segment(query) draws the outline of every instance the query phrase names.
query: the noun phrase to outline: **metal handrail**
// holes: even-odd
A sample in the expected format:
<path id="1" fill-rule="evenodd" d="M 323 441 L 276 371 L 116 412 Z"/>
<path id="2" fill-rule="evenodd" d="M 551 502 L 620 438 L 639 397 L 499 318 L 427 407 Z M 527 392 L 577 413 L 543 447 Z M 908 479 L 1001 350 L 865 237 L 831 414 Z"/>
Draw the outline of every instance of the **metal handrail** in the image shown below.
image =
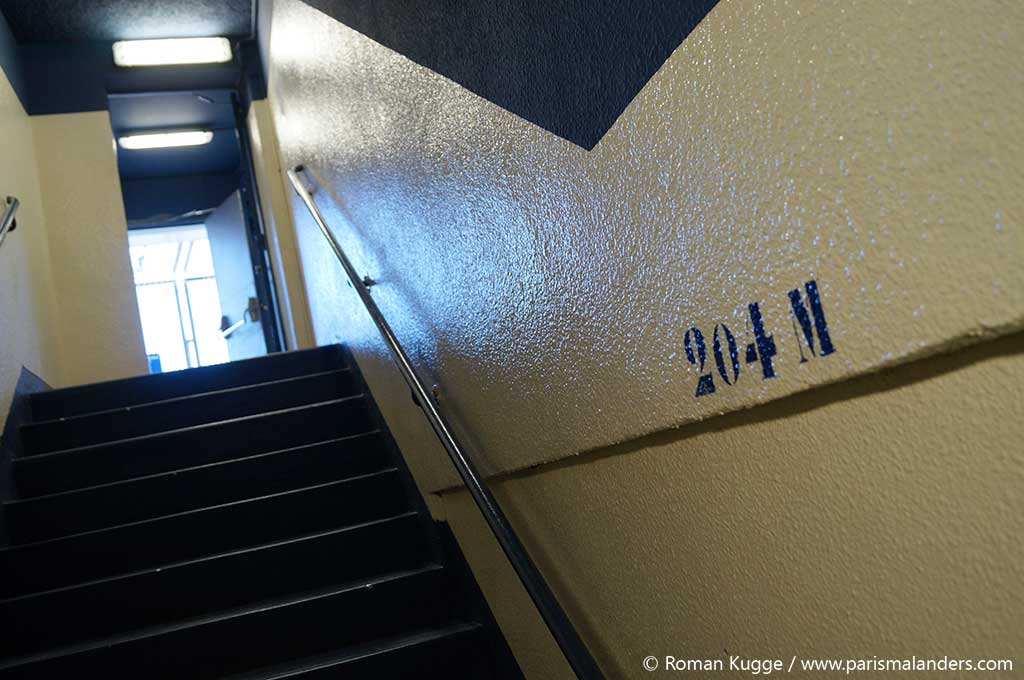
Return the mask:
<path id="1" fill-rule="evenodd" d="M 361 277 L 326 224 L 312 197 L 314 189 L 304 185 L 299 176 L 305 168 L 301 164 L 287 173 L 293 188 L 312 216 L 343 268 L 351 284 L 380 332 L 415 399 L 424 412 L 459 474 L 577 677 L 583 680 L 603 680 L 603 674 L 518 537 L 492 494 L 487 488 L 474 464 L 470 461 L 448 422 L 439 411 L 394 333 L 372 297 L 369 288 L 375 282 L 368 277 Z"/>
<path id="2" fill-rule="evenodd" d="M 20 203 L 18 199 L 12 196 L 7 196 L 5 202 L 7 206 L 2 218 L 0 218 L 0 244 L 1 246 L 8 233 L 15 230 L 17 226 L 17 222 L 15 216 L 19 207 Z"/>

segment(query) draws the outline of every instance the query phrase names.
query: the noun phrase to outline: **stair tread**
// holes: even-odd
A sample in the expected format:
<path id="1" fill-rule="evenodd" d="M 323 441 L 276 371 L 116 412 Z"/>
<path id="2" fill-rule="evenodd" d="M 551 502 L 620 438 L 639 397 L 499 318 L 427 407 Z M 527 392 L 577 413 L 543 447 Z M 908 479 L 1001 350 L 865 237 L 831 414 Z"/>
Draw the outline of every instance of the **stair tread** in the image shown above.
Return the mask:
<path id="1" fill-rule="evenodd" d="M 439 564 L 431 564 L 419 569 L 408 570 L 362 581 L 357 583 L 320 589 L 304 594 L 276 598 L 169 624 L 146 627 L 127 633 L 76 644 L 58 647 L 39 653 L 0 660 L 0 670 L 29 664 L 37 661 L 111 647 L 130 642 L 152 638 L 183 630 L 202 626 L 307 602 L 384 585 L 419 575 L 435 573 L 440 574 L 444 568 Z"/>
<path id="2" fill-rule="evenodd" d="M 447 639 L 481 632 L 485 629 L 478 621 L 456 622 L 450 625 L 377 641 L 371 644 L 360 645 L 326 654 L 305 658 L 243 674 L 229 676 L 223 680 L 282 680 L 312 671 L 316 671 L 359 660 L 382 655 Z"/>
<path id="3" fill-rule="evenodd" d="M 370 399 L 364 394 L 229 419 L 132 438 L 15 458 L 12 467 L 16 487 L 21 497 L 32 497 L 81 488 L 209 463 L 243 457 L 371 431 L 379 427 L 370 417 Z"/>
<path id="4" fill-rule="evenodd" d="M 417 511 L 412 510 L 383 518 L 350 524 L 333 529 L 302 534 L 286 538 L 183 560 L 168 562 L 105 577 L 75 583 L 50 589 L 32 592 L 0 599 L 0 607 L 11 602 L 28 600 L 58 593 L 91 587 L 98 584 L 109 583 L 134 577 L 160 573 L 175 569 L 233 556 L 249 553 L 335 534 L 350 532 L 418 515 Z"/>
<path id="5" fill-rule="evenodd" d="M 379 429 L 367 433 L 218 462 L 11 501 L 4 503 L 11 542 L 18 544 L 82 532 L 305 487 L 320 482 L 338 481 L 376 472 L 393 465 L 387 454 L 385 441 Z"/>
<path id="6" fill-rule="evenodd" d="M 5 596 L 41 591 L 171 562 L 180 561 L 389 516 L 412 509 L 395 467 L 372 474 L 200 509 L 0 549 L 0 592 Z"/>
<path id="7" fill-rule="evenodd" d="M 172 437 L 181 433 L 199 431 L 229 424 L 261 419 L 277 415 L 336 404 L 359 401 L 366 397 L 362 392 L 354 395 L 307 404 L 257 413 L 188 426 L 159 432 L 111 440 L 99 443 L 22 456 L 14 460 L 14 464 L 24 464 L 46 460 L 51 460 L 57 457 L 86 453 L 99 449 Z"/>
<path id="8" fill-rule="evenodd" d="M 176 397 L 163 400 L 117 407 L 101 411 L 29 423 L 21 426 L 20 432 L 26 455 L 38 455 L 49 452 L 99 444 L 251 415 L 324 401 L 328 398 L 342 398 L 357 390 L 351 370 L 345 368 Z"/>
<path id="9" fill-rule="evenodd" d="M 340 344 L 219 365 L 42 392 L 28 397 L 32 420 L 16 429 L 20 454 L 10 462 L 15 498 L 2 502 L 8 545 L 0 546 L 0 677 L 145 677 L 149 680 L 354 680 L 367 677 L 476 678 L 523 679 L 449 531 L 432 521 L 359 370 Z"/>
<path id="10" fill-rule="evenodd" d="M 102 489 L 125 486 L 142 481 L 159 478 L 173 478 L 185 473 L 240 464 L 250 461 L 278 456 L 288 455 L 300 450 L 331 444 L 341 444 L 375 436 L 381 434 L 380 428 L 352 435 L 261 453 L 207 463 L 124 479 L 115 480 L 110 482 L 23 498 L 9 499 L 1 504 L 6 507 L 29 505 L 37 501 L 42 501 L 58 497 L 66 497 Z"/>
<path id="11" fill-rule="evenodd" d="M 383 520 L 247 549 L 51 591 L 0 601 L 0 649 L 7 655 L 25 655 L 51 648 L 125 633 L 145 627 L 181 621 L 276 598 L 295 596 L 323 588 L 359 583 L 380 576 L 437 563 L 437 557 L 423 533 L 423 518 L 413 512 Z"/>
<path id="12" fill-rule="evenodd" d="M 392 466 L 374 472 L 283 491 L 189 510 L 115 525 L 42 540 L 29 543 L 0 547 L 0 557 L 4 554 L 19 550 L 81 537 L 89 535 L 115 531 L 130 527 L 155 523 L 183 516 L 192 515 L 269 499 L 353 482 L 398 472 L 398 468 Z"/>
<path id="13" fill-rule="evenodd" d="M 207 388 L 191 389 L 195 385 L 239 386 L 264 381 L 269 374 L 280 377 L 301 375 L 343 366 L 343 358 L 339 344 L 277 353 L 227 363 L 158 374 L 142 375 L 50 390 L 32 395 L 30 399 L 35 417 L 44 420 L 156 400 L 143 396 L 143 402 L 132 396 L 157 394 L 165 396 L 169 393 L 181 396 L 211 390 Z M 246 377 L 253 373 L 257 374 L 255 379 Z"/>
<path id="14" fill-rule="evenodd" d="M 59 424 L 81 422 L 97 416 L 130 412 L 160 406 L 171 406 L 199 398 L 217 396 L 228 396 L 257 388 L 275 386 L 286 386 L 290 383 L 301 381 L 308 378 L 319 377 L 335 374 L 350 374 L 351 370 L 347 368 L 340 368 L 330 370 L 255 383 L 222 388 L 193 394 L 181 395 L 155 401 L 108 408 L 103 410 L 42 420 L 37 420 L 22 426 L 24 428 L 35 428 L 55 424 Z"/>

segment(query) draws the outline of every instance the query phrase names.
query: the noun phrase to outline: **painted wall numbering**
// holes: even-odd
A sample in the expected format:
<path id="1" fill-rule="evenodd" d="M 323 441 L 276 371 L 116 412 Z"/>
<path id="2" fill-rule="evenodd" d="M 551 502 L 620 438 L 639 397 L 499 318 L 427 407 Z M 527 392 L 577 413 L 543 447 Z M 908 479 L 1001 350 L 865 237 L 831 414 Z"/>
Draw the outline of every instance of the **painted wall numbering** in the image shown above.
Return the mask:
<path id="1" fill-rule="evenodd" d="M 687 360 L 701 372 L 694 396 L 698 398 L 716 393 L 715 370 L 725 385 L 734 385 L 739 379 L 741 371 L 739 348 L 735 335 L 724 322 L 715 325 L 711 338 L 715 371 L 709 366 L 706 338 L 698 327 L 689 328 L 684 335 L 684 348 Z M 805 343 L 810 357 L 831 355 L 836 351 L 831 339 L 818 286 L 815 280 L 805 282 L 807 305 L 799 287 L 789 291 L 788 296 L 793 315 L 793 327 L 800 355 L 800 363 L 806 363 L 809 357 L 803 352 Z M 745 346 L 744 364 L 760 363 L 763 381 L 777 376 L 773 358 L 778 353 L 774 336 L 767 332 L 759 303 L 755 301 L 748 304 L 748 310 L 753 341 Z"/>

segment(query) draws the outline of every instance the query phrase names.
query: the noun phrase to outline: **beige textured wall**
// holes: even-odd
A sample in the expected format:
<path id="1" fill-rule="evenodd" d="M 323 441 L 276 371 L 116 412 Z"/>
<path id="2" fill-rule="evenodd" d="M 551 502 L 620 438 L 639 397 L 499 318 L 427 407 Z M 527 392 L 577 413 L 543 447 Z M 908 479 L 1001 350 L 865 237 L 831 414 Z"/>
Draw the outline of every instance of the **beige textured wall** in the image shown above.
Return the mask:
<path id="1" fill-rule="evenodd" d="M 274 0 L 269 87 L 285 163 L 307 163 L 323 186 L 315 199 L 359 269 L 379 281 L 373 293 L 426 375 L 439 384 L 450 412 L 466 429 L 488 471 L 512 471 L 757 404 L 1022 328 L 1024 321 L 1023 229 L 1024 141 L 1024 3 L 974 2 L 968 15 L 952 2 L 720 2 L 651 79 L 592 152 L 575 147 L 330 19 L 299 0 Z M 349 342 L 376 390 L 397 394 L 383 350 L 336 266 L 323 259 L 322 237 L 293 199 L 310 297 L 317 340 Z M 709 340 L 717 323 L 727 323 L 738 339 L 742 373 L 734 386 L 726 385 L 707 361 L 719 390 L 706 398 L 694 396 L 699 374 L 684 352 L 686 330 L 698 326 Z M 812 279 L 819 283 L 836 353 L 802 363 L 787 293 Z M 763 381 L 759 365 L 743 363 L 743 349 L 753 340 L 747 306 L 758 301 L 778 349 L 775 378 Z M 381 400 L 403 446 L 424 461 L 434 460 L 401 397 Z M 426 484 L 436 489 L 455 482 L 447 470 L 436 466 Z"/>
<path id="2" fill-rule="evenodd" d="M 252 102 L 247 118 L 247 126 L 252 146 L 254 167 L 260 194 L 261 208 L 265 224 L 282 322 L 288 349 L 301 349 L 315 346 L 293 222 L 285 189 L 278 151 L 278 144 L 269 105 L 266 99 Z"/>
<path id="3" fill-rule="evenodd" d="M 786 398 L 766 406 L 606 449 L 579 462 L 549 466 L 494 482 L 495 493 L 612 679 L 669 676 L 641 669 L 644 657 L 723 658 L 728 653 L 760 658 L 835 657 L 1013 659 L 1019 674 L 1024 652 L 1024 455 L 1021 405 L 1024 401 L 1024 334 Z M 528 678 L 555 680 L 572 678 L 467 494 L 445 494 L 446 514 Z"/>
<path id="4" fill-rule="evenodd" d="M 103 111 L 31 117 L 40 183 L 42 188 L 61 338 L 62 384 L 69 385 L 100 381 L 148 372 L 128 249 L 127 228 L 108 113 Z"/>
<path id="5" fill-rule="evenodd" d="M 0 251 L 0 418 L 6 417 L 12 394 L 22 367 L 26 366 L 52 384 L 60 383 L 59 344 L 47 233 L 38 179 L 32 125 L 4 74 L 0 70 L 0 151 L 3 155 L 0 161 L 0 199 L 11 194 L 21 201 L 17 229 L 7 237 Z"/>
<path id="6" fill-rule="evenodd" d="M 379 281 L 372 292 L 488 472 L 505 507 L 612 678 L 652 677 L 639 667 L 644 656 L 910 656 L 1012 657 L 1024 647 L 1022 558 L 1024 318 L 1024 147 L 1024 4 L 920 2 L 721 2 L 663 66 L 592 152 L 576 148 L 331 20 L 297 0 L 274 0 L 270 69 L 271 102 L 285 164 L 307 163 L 321 186 L 315 200 L 360 270 Z M 316 341 L 350 343 L 423 489 L 444 490 L 455 478 L 313 224 L 292 198 Z M 568 676 L 466 496 L 450 491 L 431 506 L 449 519 L 529 677 L 546 680 Z M 744 345 L 751 340 L 746 304 L 758 300 L 778 347 L 777 378 L 765 381 L 747 364 L 737 384 L 696 399 L 697 372 L 684 357 L 685 330 L 727 322 Z M 837 352 L 802 363 L 786 294 L 817 279 Z"/>

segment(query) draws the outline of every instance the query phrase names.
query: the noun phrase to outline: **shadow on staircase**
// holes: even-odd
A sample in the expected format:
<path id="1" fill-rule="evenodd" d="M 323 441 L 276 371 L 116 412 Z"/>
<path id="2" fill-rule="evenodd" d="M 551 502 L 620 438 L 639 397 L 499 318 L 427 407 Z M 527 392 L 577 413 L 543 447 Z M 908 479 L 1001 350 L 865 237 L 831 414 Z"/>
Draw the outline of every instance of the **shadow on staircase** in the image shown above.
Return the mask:
<path id="1" fill-rule="evenodd" d="M 489 678 L 521 680 L 522 676 L 447 526 L 433 522 L 357 368 L 340 345 L 208 367 L 30 394 L 31 421 L 20 426 L 20 449 L 10 464 L 14 498 L 3 503 L 10 543 L 0 549 L 0 678 L 85 677 L 167 679 Z"/>

